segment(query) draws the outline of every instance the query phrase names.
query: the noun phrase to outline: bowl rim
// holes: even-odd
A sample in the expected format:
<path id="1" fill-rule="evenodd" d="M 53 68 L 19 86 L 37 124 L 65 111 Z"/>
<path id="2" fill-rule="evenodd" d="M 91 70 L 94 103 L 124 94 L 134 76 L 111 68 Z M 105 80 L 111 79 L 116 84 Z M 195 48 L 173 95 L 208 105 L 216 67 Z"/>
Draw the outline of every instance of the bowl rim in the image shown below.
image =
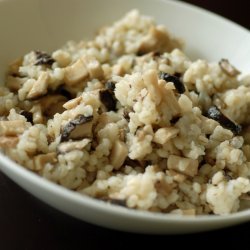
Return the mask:
<path id="1" fill-rule="evenodd" d="M 247 217 L 250 219 L 250 209 L 230 214 L 224 215 L 205 215 L 187 216 L 172 214 L 167 214 L 140 210 L 132 209 L 111 204 L 89 196 L 77 192 L 66 188 L 44 178 L 12 161 L 11 159 L 1 153 L 0 154 L 0 170 L 12 179 L 10 176 L 9 172 L 15 173 L 43 190 L 59 197 L 67 200 L 73 203 L 77 203 L 84 206 L 88 205 L 89 208 L 93 208 L 99 211 L 103 211 L 115 215 L 120 215 L 128 217 L 128 215 L 131 219 L 136 218 L 151 221 L 157 222 L 156 221 L 164 222 L 178 221 L 191 223 L 204 222 L 210 222 L 226 220 L 232 220 L 239 219 Z M 31 193 L 30 192 L 25 188 L 27 192 Z M 5 169 L 10 168 L 9 171 Z"/>
<path id="2" fill-rule="evenodd" d="M 250 209 L 226 215 L 209 215 L 187 216 L 180 215 L 159 213 L 139 210 L 131 209 L 111 204 L 68 189 L 44 178 L 18 164 L 9 158 L 0 151 L 0 170 L 7 175 L 10 179 L 14 180 L 13 175 L 19 175 L 24 180 L 28 181 L 42 190 L 59 197 L 72 203 L 76 203 L 85 207 L 97 209 L 100 212 L 107 212 L 105 213 L 126 217 L 132 219 L 137 219 L 157 223 L 175 222 L 188 223 L 194 223 L 209 222 L 234 221 L 240 219 L 246 218 L 250 221 Z M 222 16 L 192 4 L 184 2 L 171 0 L 158 0 L 161 2 L 180 8 L 184 8 L 190 11 L 194 11 L 204 15 L 217 21 L 234 27 L 250 36 L 249 30 L 242 26 Z M 0 0 L 0 4 L 8 2 L 4 0 Z M 30 191 L 24 188 L 27 192 L 31 193 Z M 21 186 L 23 185 L 17 184 Z"/>

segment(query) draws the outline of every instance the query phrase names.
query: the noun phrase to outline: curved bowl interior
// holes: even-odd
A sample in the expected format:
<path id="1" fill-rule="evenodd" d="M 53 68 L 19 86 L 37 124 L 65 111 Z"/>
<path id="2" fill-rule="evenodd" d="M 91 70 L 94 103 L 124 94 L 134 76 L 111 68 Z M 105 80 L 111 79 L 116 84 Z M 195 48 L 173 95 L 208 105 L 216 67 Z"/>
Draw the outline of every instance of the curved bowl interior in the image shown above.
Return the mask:
<path id="1" fill-rule="evenodd" d="M 15 58 L 35 49 L 51 51 L 61 46 L 67 41 L 91 37 L 99 27 L 111 23 L 133 8 L 137 8 L 143 13 L 154 17 L 158 23 L 164 24 L 174 35 L 183 39 L 186 45 L 185 51 L 193 59 L 204 58 L 210 61 L 217 61 L 223 58 L 227 58 L 235 65 L 244 72 L 250 72 L 250 33 L 243 28 L 227 20 L 200 9 L 177 1 L 151 0 L 107 0 L 103 1 L 93 0 L 60 0 L 60 6 L 58 0 L 0 0 L 0 28 L 1 32 L 0 41 L 1 46 L 0 69 L 0 81 L 3 82 L 6 65 Z M 86 197 L 65 189 L 47 181 L 19 166 L 0 154 L 0 164 L 1 170 L 22 187 L 48 204 L 77 218 L 99 225 L 121 230 L 148 233 L 182 233 L 202 231 L 240 223 L 250 219 L 250 210 L 227 216 L 203 216 L 196 218 L 190 217 L 186 218 L 170 215 L 155 214 L 147 212 L 135 211 L 111 205 Z"/>

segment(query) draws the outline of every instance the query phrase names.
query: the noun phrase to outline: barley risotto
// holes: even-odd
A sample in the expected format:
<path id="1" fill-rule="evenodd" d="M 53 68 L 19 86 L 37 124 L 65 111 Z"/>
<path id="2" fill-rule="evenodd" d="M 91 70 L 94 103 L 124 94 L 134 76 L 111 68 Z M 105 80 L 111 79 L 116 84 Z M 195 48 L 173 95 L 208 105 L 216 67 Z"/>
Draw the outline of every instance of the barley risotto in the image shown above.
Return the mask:
<path id="1" fill-rule="evenodd" d="M 241 201 L 249 200 L 250 184 L 250 117 L 247 112 L 250 107 L 250 76 L 244 76 L 226 59 L 211 63 L 204 60 L 191 61 L 182 51 L 184 42 L 171 36 L 163 26 L 156 24 L 152 18 L 141 15 L 137 10 L 133 10 L 111 26 L 102 28 L 93 40 L 76 43 L 71 41 L 51 54 L 38 50 L 34 50 L 10 64 L 6 78 L 5 86 L 0 88 L 0 148 L 8 156 L 21 165 L 45 178 L 77 192 L 115 204 L 130 208 L 157 212 L 188 215 L 213 214 L 228 214 L 239 210 Z"/>

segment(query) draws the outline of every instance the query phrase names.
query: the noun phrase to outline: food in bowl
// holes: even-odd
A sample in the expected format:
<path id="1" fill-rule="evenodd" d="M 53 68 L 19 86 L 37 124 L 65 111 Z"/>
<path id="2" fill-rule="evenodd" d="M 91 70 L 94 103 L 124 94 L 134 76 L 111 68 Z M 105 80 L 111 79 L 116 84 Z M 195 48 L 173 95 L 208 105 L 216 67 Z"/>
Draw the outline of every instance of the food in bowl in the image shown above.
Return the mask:
<path id="1" fill-rule="evenodd" d="M 250 79 L 243 76 L 226 58 L 214 63 L 209 63 L 204 60 L 191 61 L 182 51 L 182 42 L 169 34 L 163 26 L 157 25 L 152 18 L 141 15 L 135 9 L 111 26 L 102 28 L 93 41 L 69 42 L 62 48 L 55 51 L 51 54 L 38 50 L 32 51 L 11 64 L 7 74 L 5 87 L 0 88 L 0 147 L 5 154 L 21 165 L 43 177 L 77 192 L 112 203 L 130 208 L 157 212 L 188 215 L 213 214 L 228 214 L 240 210 L 240 201 L 249 198 L 250 184 L 250 137 L 248 109 L 250 105 Z"/>

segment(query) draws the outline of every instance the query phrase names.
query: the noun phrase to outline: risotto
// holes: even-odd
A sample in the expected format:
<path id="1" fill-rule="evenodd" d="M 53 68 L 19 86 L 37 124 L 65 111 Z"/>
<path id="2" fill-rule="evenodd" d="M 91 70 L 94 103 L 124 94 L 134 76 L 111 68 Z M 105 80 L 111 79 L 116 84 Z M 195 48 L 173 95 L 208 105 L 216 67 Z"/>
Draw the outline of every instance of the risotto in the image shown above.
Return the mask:
<path id="1" fill-rule="evenodd" d="M 172 37 L 162 25 L 157 25 L 152 18 L 141 15 L 136 9 L 111 26 L 102 28 L 93 40 L 77 43 L 70 41 L 63 47 L 50 54 L 42 51 L 32 51 L 10 64 L 4 87 L 0 87 L 0 147 L 2 152 L 19 164 L 45 178 L 74 191 L 108 202 L 130 208 L 157 212 L 188 215 L 213 214 L 228 214 L 239 210 L 241 202 L 249 199 L 250 185 L 250 116 L 248 112 L 250 105 L 250 77 L 242 77 L 240 72 L 226 59 L 211 63 L 204 60 L 191 61 L 182 51 L 182 42 Z"/>

